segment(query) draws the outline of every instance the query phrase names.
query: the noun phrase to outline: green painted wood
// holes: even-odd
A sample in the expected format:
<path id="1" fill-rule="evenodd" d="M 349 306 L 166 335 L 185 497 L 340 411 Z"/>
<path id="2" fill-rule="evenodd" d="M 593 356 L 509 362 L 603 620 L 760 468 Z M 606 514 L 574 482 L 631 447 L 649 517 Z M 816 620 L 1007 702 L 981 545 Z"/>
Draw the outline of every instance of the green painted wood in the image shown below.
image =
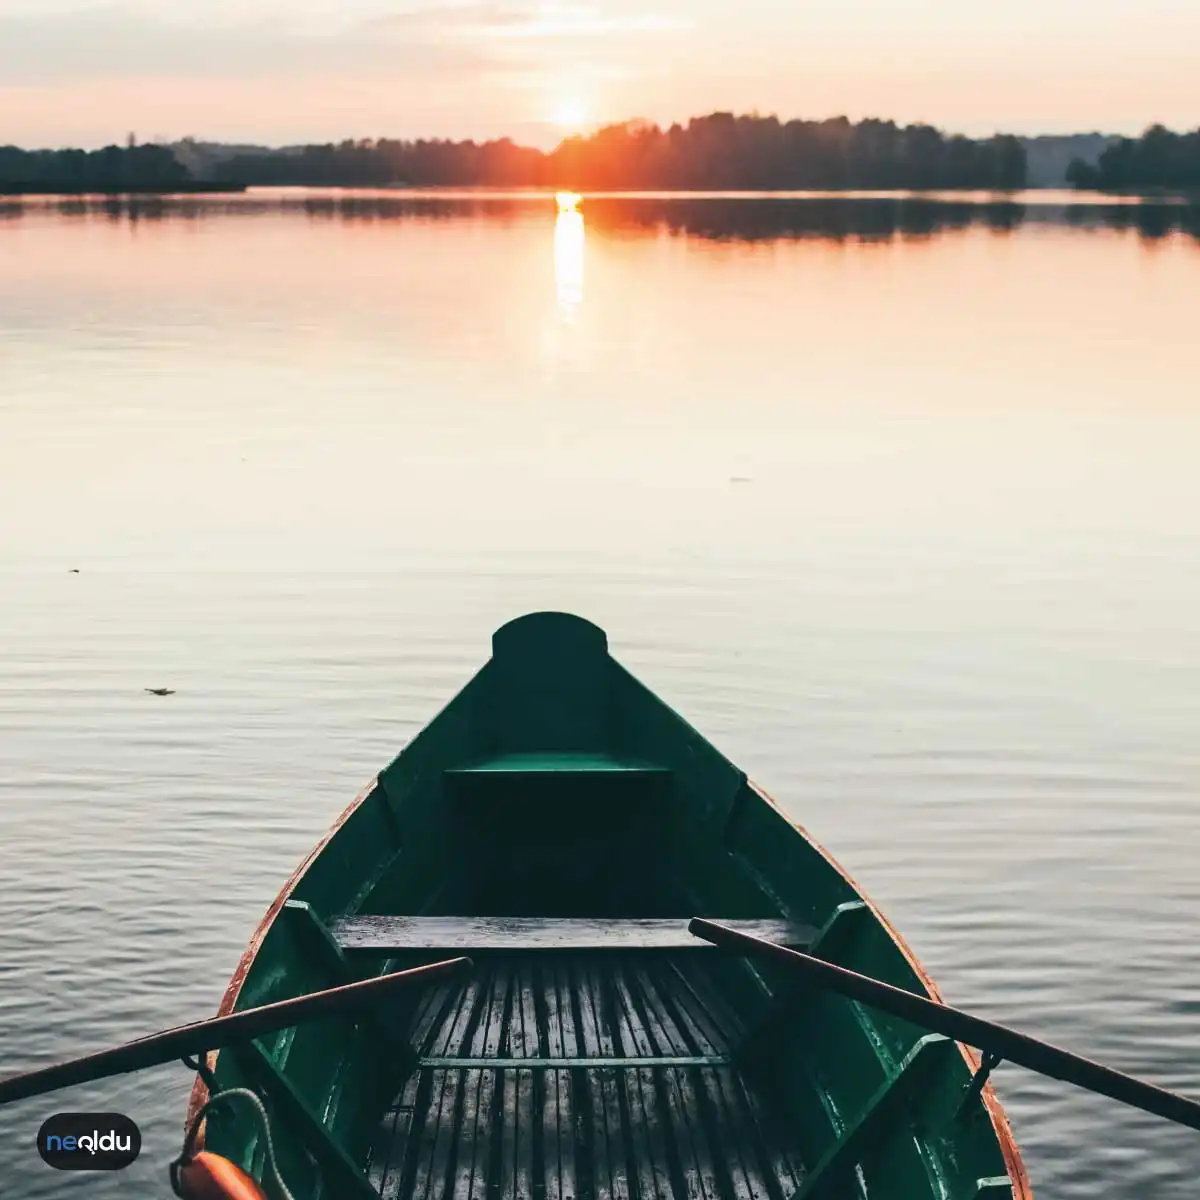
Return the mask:
<path id="1" fill-rule="evenodd" d="M 807 1175 L 791 1200 L 815 1200 L 835 1193 L 831 1190 L 845 1186 L 849 1173 L 866 1158 L 879 1153 L 885 1142 L 896 1134 L 904 1120 L 905 1112 L 920 1095 L 962 1059 L 953 1040 L 932 1034 L 920 1040 L 892 1078 L 888 1079 L 876 1092 L 860 1115 L 845 1129 L 837 1141 Z"/>
<path id="2" fill-rule="evenodd" d="M 321 961 L 323 969 L 339 983 L 354 982 L 360 978 L 324 922 L 309 903 L 290 899 L 283 907 L 284 918 L 292 923 L 299 937 Z M 375 1039 L 383 1055 L 373 1054 L 369 1061 L 378 1077 L 377 1090 L 383 1095 L 398 1073 L 403 1074 L 412 1069 L 417 1055 L 396 1031 L 390 1028 L 377 1010 L 367 1010 L 360 1016 L 364 1030 Z"/>
<path id="3" fill-rule="evenodd" d="M 839 962 L 857 939 L 861 931 L 875 923 L 874 915 L 865 901 L 857 900 L 839 904 L 819 931 L 808 952 L 827 961 Z"/>
<path id="4" fill-rule="evenodd" d="M 298 936 L 307 940 L 307 944 L 313 948 L 316 956 L 321 959 L 323 968 L 340 982 L 350 982 L 357 977 L 338 944 L 311 904 L 301 900 L 292 899 L 285 902 L 283 913 L 298 931 Z"/>
<path id="5" fill-rule="evenodd" d="M 773 1043 L 777 1041 L 781 1027 L 790 1022 L 799 1024 L 805 1022 L 814 993 L 813 989 L 802 982 L 786 979 L 776 981 L 773 996 L 766 1010 L 750 1027 L 743 1041 L 735 1050 L 735 1059 L 747 1066 L 771 1057 Z M 875 922 L 874 915 L 864 901 L 849 901 L 837 906 L 813 938 L 807 953 L 845 966 L 844 959 L 863 928 Z"/>
<path id="6" fill-rule="evenodd" d="M 298 1092 L 286 1074 L 256 1041 L 234 1047 L 233 1051 L 247 1072 L 275 1105 L 277 1113 L 294 1129 L 323 1172 L 328 1182 L 330 1194 L 342 1200 L 379 1200 L 378 1194 L 356 1162 L 336 1140 L 325 1124 Z"/>
<path id="7" fill-rule="evenodd" d="M 1005 1176 L 976 1180 L 974 1186 L 962 1193 L 962 1200 L 1011 1200 L 1013 1193 L 1012 1181 Z"/>
<path id="8" fill-rule="evenodd" d="M 496 755 L 470 764 L 447 768 L 445 773 L 450 776 L 506 774 L 552 774 L 585 775 L 590 774 L 669 775 L 669 768 L 649 762 L 624 759 L 605 754 L 575 751 L 571 752 L 528 752 Z"/>
<path id="9" fill-rule="evenodd" d="M 595 752 L 607 749 L 607 679 L 610 667 L 605 631 L 587 621 L 563 613 L 539 613 L 513 620 L 494 633 L 489 698 L 496 699 L 477 710 L 474 734 L 480 740 L 479 755 L 489 757 L 498 753 L 565 751 Z"/>

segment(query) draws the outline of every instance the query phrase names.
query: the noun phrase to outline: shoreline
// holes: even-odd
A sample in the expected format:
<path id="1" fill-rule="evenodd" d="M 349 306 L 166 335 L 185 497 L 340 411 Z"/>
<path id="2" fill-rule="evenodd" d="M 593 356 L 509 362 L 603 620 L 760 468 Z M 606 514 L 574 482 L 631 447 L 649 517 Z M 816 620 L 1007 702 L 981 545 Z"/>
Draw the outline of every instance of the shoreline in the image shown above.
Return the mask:
<path id="1" fill-rule="evenodd" d="M 75 198 L 98 197 L 107 198 L 138 197 L 166 197 L 178 195 L 231 194 L 242 194 L 248 189 L 245 184 L 201 182 L 162 186 L 126 186 L 107 188 L 84 186 L 73 188 L 54 185 L 18 184 L 0 183 L 0 196 L 19 198 L 24 196 L 51 197 L 59 196 Z"/>

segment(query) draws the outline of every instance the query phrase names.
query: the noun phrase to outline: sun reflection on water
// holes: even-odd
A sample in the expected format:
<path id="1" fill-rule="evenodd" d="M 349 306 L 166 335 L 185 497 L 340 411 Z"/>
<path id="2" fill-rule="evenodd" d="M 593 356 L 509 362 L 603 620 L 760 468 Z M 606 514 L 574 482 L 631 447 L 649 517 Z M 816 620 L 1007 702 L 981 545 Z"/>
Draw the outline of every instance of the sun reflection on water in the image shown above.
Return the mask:
<path id="1" fill-rule="evenodd" d="M 583 215 L 579 210 L 580 197 L 572 193 L 560 193 L 558 197 L 558 213 L 556 219 L 554 253 L 557 303 L 561 312 L 568 317 L 573 317 L 583 301 L 585 228 Z"/>

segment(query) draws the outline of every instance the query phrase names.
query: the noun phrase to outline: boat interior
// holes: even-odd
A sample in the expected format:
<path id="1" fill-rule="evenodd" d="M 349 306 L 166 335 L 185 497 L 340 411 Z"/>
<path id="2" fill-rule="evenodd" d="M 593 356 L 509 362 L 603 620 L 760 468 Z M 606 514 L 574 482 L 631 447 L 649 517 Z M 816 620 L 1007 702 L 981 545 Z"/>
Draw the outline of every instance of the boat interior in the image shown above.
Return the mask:
<path id="1" fill-rule="evenodd" d="M 410 1035 L 421 1057 L 374 1132 L 367 1164 L 369 1177 L 383 1197 L 545 1196 L 551 1199 L 649 1197 L 791 1197 L 804 1177 L 800 1151 L 778 1111 L 745 1076 L 734 1058 L 748 1031 L 693 951 L 673 956 L 615 952 L 604 954 L 504 954 L 478 962 L 469 979 L 430 990 L 414 1017 Z"/>
<path id="2" fill-rule="evenodd" d="M 821 1195 L 869 1200 L 997 1200 L 1014 1195 L 1002 1114 L 986 1090 L 971 1089 L 972 1063 L 956 1043 L 780 975 L 779 968 L 720 950 L 688 933 L 688 918 L 701 915 L 927 995 L 929 986 L 908 951 L 838 866 L 732 765 L 608 656 L 603 632 L 577 618 L 541 613 L 499 631 L 492 660 L 369 788 L 283 892 L 232 984 L 225 1007 L 243 1008 L 377 974 L 468 954 L 470 969 L 354 1021 L 330 1018 L 220 1052 L 215 1065 L 219 1086 L 255 1086 L 269 1101 L 280 1168 L 300 1200 L 445 1200 L 802 1200 Z M 207 1145 L 260 1172 L 264 1152 L 254 1131 L 214 1112 Z"/>

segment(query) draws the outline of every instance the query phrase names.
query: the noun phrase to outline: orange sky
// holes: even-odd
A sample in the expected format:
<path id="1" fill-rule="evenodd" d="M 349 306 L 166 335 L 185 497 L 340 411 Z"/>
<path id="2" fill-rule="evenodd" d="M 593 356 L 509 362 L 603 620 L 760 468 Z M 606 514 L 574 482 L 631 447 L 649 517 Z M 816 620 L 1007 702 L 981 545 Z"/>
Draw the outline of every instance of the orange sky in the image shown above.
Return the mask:
<path id="1" fill-rule="evenodd" d="M 138 135 L 280 142 L 358 136 L 511 136 L 546 145 L 573 128 L 639 116 L 663 122 L 717 109 L 776 112 L 782 116 L 881 115 L 976 132 L 1137 131 L 1155 119 L 1177 127 L 1200 125 L 1200 5 L 1190 0 L 972 0 L 804 0 L 611 0 L 587 4 L 489 0 L 120 0 L 100 6 L 81 0 L 0 0 L 0 144 L 96 144 Z"/>

